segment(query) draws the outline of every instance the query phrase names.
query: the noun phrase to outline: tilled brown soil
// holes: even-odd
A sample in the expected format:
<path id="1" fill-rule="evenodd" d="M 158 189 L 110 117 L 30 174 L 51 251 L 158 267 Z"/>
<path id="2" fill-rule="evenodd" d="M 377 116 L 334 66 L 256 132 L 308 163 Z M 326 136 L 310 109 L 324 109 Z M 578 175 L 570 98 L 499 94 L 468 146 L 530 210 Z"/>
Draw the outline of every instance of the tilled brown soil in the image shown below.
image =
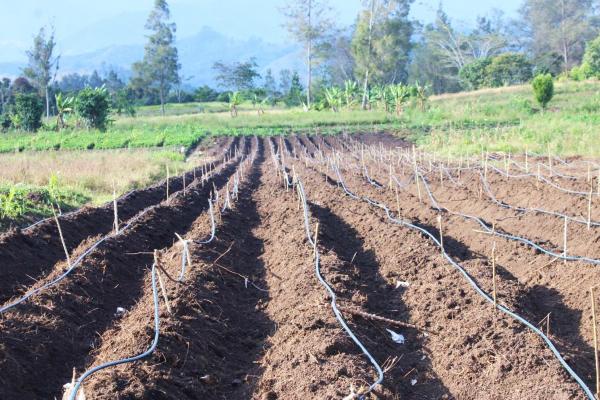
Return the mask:
<path id="1" fill-rule="evenodd" d="M 147 211 L 126 232 L 104 242 L 64 281 L 3 314 L 0 320 L 0 399 L 47 399 L 61 396 L 62 385 L 91 367 L 142 353 L 151 346 L 154 335 L 151 275 L 152 251 L 159 250 L 170 314 L 160 291 L 160 332 L 157 349 L 146 359 L 101 370 L 83 383 L 87 399 L 357 399 L 377 378 L 376 370 L 335 319 L 327 293 L 315 274 L 314 250 L 307 240 L 302 210 L 294 188 L 285 188 L 277 165 L 300 177 L 306 191 L 311 231 L 318 224 L 319 269 L 337 296 L 337 303 L 351 330 L 384 370 L 384 380 L 365 399 L 584 399 L 584 392 L 566 372 L 539 336 L 483 299 L 426 236 L 407 227 L 389 223 L 383 211 L 347 196 L 327 162 L 343 153 L 347 164 L 340 169 L 350 190 L 399 209 L 401 216 L 439 237 L 438 213 L 424 193 L 420 203 L 415 186 L 410 183 L 399 192 L 371 185 L 352 165 L 361 163 L 356 143 L 363 143 L 370 155 L 364 162 L 373 180 L 387 186 L 389 161 L 383 158 L 383 150 L 401 151 L 407 144 L 392 136 L 366 134 L 350 138 L 310 136 L 220 141 L 208 154 L 222 154 L 237 146 L 252 158 L 223 161 L 206 184 L 199 180 Z M 550 313 L 550 339 L 590 388 L 594 385 L 589 299 L 586 282 L 598 281 L 597 267 L 582 263 L 555 261 L 521 244 L 496 238 L 498 302 L 536 323 Z M 437 182 L 434 173 L 426 177 L 433 195 L 442 206 L 496 222 L 498 230 L 524 236 L 558 252 L 562 251 L 560 220 L 534 213 L 522 214 L 496 206 L 478 193 L 476 173 L 464 172 L 459 179 L 463 186 Z M 478 225 L 459 216 L 443 212 L 444 248 L 487 293 L 492 292 L 491 236 L 480 233 Z M 181 268 L 182 244 L 176 241 L 175 232 L 192 241 L 204 241 L 211 235 L 207 202 L 213 183 L 220 191 L 218 209 L 241 170 L 246 174 L 232 208 L 217 213 L 216 238 L 208 244 L 189 243 L 192 262 L 183 282 L 174 282 Z M 597 228 L 573 225 L 570 252 L 594 257 Z M 39 287 L 65 270 L 60 251 L 36 272 L 40 280 L 29 288 Z M 494 191 L 510 196 L 512 184 L 518 192 L 523 182 L 489 175 Z M 88 234 L 72 245 L 72 258 L 78 256 L 105 231 Z M 28 282 L 13 278 L 7 297 L 19 292 L 15 288 Z M 33 263 L 44 259 L 24 247 L 19 247 Z M 541 186 L 539 199 L 550 197 L 554 191 Z M 410 182 L 410 168 L 403 175 L 398 167 L 398 180 Z M 402 334 L 405 342 L 393 341 L 391 333 Z M 573 182 L 554 180 L 562 186 L 577 187 Z M 561 194 L 555 200 L 565 202 L 572 198 Z"/>
<path id="2" fill-rule="evenodd" d="M 0 303 L 17 294 L 22 294 L 26 289 L 46 274 L 60 260 L 66 258 L 55 220 L 48 219 L 28 229 L 14 229 L 0 235 L 0 258 L 3 262 L 0 266 Z M 105 235 L 113 229 L 114 213 L 113 205 L 112 202 L 100 207 L 86 207 L 58 218 L 67 249 L 71 250 L 77 248 L 85 239 L 98 235 Z M 122 225 L 148 207 L 155 205 L 166 199 L 168 185 L 163 181 L 146 189 L 133 191 L 119 198 L 117 202 L 119 220 Z M 169 196 L 183 190 L 183 175 L 169 179 L 168 190 Z M 201 168 L 186 173 L 185 179 L 188 185 L 194 177 L 201 174 Z M 227 152 L 240 145 L 239 137 L 227 143 Z M 224 161 L 224 154 L 220 154 L 214 163 L 218 167 Z"/>

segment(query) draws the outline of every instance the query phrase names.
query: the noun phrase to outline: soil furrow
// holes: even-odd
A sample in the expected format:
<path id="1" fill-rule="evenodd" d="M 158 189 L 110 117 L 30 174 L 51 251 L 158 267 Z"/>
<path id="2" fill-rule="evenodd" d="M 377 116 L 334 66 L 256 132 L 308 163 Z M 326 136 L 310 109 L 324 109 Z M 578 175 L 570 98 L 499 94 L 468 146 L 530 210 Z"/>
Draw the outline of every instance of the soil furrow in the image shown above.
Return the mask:
<path id="1" fill-rule="evenodd" d="M 26 288 L 47 274 L 56 263 L 65 257 L 55 220 L 49 220 L 28 231 L 14 230 L 0 236 L 0 258 L 2 262 L 0 269 L 0 304 L 17 294 L 23 293 Z M 114 213 L 112 204 L 107 204 L 101 207 L 87 207 L 59 218 L 60 223 L 67 249 L 75 249 L 87 238 L 108 233 L 113 227 Z M 159 203 L 166 198 L 166 182 L 161 182 L 148 188 L 131 192 L 119 200 L 117 205 L 120 221 L 127 221 L 146 208 Z M 169 180 L 169 193 L 173 194 L 183 190 L 183 179 L 180 175 Z M 189 184 L 195 175 L 194 171 L 186 173 L 186 180 Z M 219 159 L 217 165 L 221 163 L 223 159 Z M 234 140 L 231 145 L 238 145 Z"/>
<path id="2" fill-rule="evenodd" d="M 82 368 L 87 353 L 98 345 L 98 336 L 114 323 L 117 307 L 129 308 L 139 299 L 148 265 L 152 262 L 151 250 L 172 244 L 175 232 L 185 232 L 197 215 L 206 209 L 211 184 L 203 185 L 197 180 L 189 189 L 186 196 L 178 196 L 150 210 L 122 235 L 110 239 L 91 253 L 73 273 L 59 284 L 50 288 L 16 308 L 5 313 L 5 319 L 0 322 L 0 366 L 3 371 L 12 371 L 1 376 L 0 398 L 14 399 L 23 397 L 46 399 L 59 394 L 61 386 L 70 380 L 72 367 Z M 238 161 L 229 164 L 210 179 L 219 187 L 223 186 L 236 169 Z M 57 267 L 46 280 L 50 280 L 61 272 Z"/>

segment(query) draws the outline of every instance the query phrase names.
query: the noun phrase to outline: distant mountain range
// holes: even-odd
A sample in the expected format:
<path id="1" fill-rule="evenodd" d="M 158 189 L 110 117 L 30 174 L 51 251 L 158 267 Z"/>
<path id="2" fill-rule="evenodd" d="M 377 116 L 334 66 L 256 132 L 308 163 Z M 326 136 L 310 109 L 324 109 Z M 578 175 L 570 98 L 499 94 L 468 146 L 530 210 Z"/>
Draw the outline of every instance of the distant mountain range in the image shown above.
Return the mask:
<path id="1" fill-rule="evenodd" d="M 204 27 L 195 35 L 183 38 L 177 42 L 182 72 L 186 85 L 195 86 L 206 85 L 215 86 L 214 73 L 212 66 L 217 61 L 231 62 L 242 61 L 255 57 L 262 73 L 271 68 L 275 74 L 284 69 L 303 71 L 302 58 L 297 45 L 274 44 L 266 42 L 259 38 L 251 37 L 243 40 L 230 38 L 208 27 Z M 144 49 L 143 43 L 111 46 L 98 50 L 76 54 L 63 55 L 60 60 L 60 67 L 58 77 L 71 73 L 90 73 L 96 70 L 100 73 L 106 74 L 110 69 L 114 69 L 123 77 L 129 77 L 132 63 L 143 59 Z M 6 62 L 0 64 L 0 76 L 17 77 L 25 66 L 24 62 Z"/>

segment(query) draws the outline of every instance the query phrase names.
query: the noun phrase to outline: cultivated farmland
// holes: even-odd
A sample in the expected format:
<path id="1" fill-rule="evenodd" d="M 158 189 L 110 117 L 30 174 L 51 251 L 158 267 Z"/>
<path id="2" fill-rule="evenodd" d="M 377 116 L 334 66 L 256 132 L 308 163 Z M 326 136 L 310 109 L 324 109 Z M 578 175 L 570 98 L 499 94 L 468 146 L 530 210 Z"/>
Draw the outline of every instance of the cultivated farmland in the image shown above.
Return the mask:
<path id="1" fill-rule="evenodd" d="M 195 168 L 144 189 L 132 191 L 103 206 L 86 208 L 0 235 L 0 340 L 1 398 L 60 398 L 69 382 L 89 399 L 403 399 L 593 399 L 596 381 L 594 357 L 593 307 L 589 290 L 599 278 L 600 253 L 596 247 L 600 222 L 600 165 L 590 159 L 493 153 L 449 159 L 421 151 L 387 133 L 350 135 L 237 136 L 218 139 Z"/>

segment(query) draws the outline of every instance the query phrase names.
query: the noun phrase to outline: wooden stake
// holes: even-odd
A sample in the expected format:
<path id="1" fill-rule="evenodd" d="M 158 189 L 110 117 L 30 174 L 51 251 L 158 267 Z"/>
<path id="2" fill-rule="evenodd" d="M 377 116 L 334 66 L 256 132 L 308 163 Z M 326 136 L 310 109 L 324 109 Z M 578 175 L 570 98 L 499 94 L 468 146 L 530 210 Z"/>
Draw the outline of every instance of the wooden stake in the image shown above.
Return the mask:
<path id="1" fill-rule="evenodd" d="M 592 203 L 593 185 L 590 179 L 590 189 L 588 201 L 588 212 L 587 227 L 589 231 L 591 228 L 591 207 Z"/>
<path id="2" fill-rule="evenodd" d="M 319 222 L 317 222 L 315 227 L 314 242 L 314 248 L 315 258 L 317 253 L 318 240 L 319 226 Z"/>
<path id="3" fill-rule="evenodd" d="M 600 366 L 598 348 L 598 340 L 597 327 L 595 307 L 595 302 L 594 287 L 590 287 L 590 291 L 592 310 L 593 335 L 594 341 L 594 356 L 595 360 L 596 380 L 596 397 L 600 399 Z"/>
<path id="4" fill-rule="evenodd" d="M 440 244 L 442 253 L 444 253 L 443 231 L 442 222 L 442 218 L 440 213 L 437 217 L 439 228 Z"/>
<path id="5" fill-rule="evenodd" d="M 496 243 L 494 240 L 492 248 L 492 269 L 493 277 L 492 275 L 493 281 L 493 295 L 494 307 L 497 307 L 497 292 L 496 271 L 496 262 L 495 255 L 496 247 Z"/>
<path id="6" fill-rule="evenodd" d="M 119 230 L 119 226 L 118 213 L 117 201 L 116 190 L 114 180 L 113 182 L 113 195 L 114 215 L 114 230 L 115 234 L 118 234 Z"/>
<path id="7" fill-rule="evenodd" d="M 169 168 L 167 164 L 166 169 L 167 176 L 166 179 L 166 196 L 168 202 L 169 196 Z"/>
<path id="8" fill-rule="evenodd" d="M 567 229 L 568 219 L 566 215 L 564 218 L 564 229 L 563 236 L 564 248 L 563 253 L 564 261 L 565 265 L 567 262 L 567 258 L 566 260 L 567 254 Z"/>
<path id="9" fill-rule="evenodd" d="M 525 154 L 525 165 L 526 173 L 529 173 L 528 158 L 528 149 L 526 145 Z"/>
<path id="10" fill-rule="evenodd" d="M 399 199 L 398 188 L 396 184 L 395 189 L 396 201 L 398 217 L 399 218 L 401 217 L 401 213 Z"/>
<path id="11" fill-rule="evenodd" d="M 54 218 L 56 222 L 59 234 L 60 239 L 65 253 L 69 269 L 71 267 L 71 263 L 69 254 L 66 245 L 63 235 L 61 227 L 56 213 L 54 209 L 54 206 L 52 206 L 52 210 Z"/>
<path id="12" fill-rule="evenodd" d="M 440 184 L 442 188 L 444 187 L 443 176 L 443 165 L 441 165 L 439 166 L 440 170 L 439 169 L 440 173 Z"/>
<path id="13" fill-rule="evenodd" d="M 156 268 L 156 273 L 159 281 L 159 285 L 165 302 L 166 308 L 169 314 L 172 315 L 172 313 L 167 294 L 163 279 L 161 274 L 159 268 Z M 155 250 L 155 262 L 158 266 L 158 252 L 159 251 Z"/>
<path id="14" fill-rule="evenodd" d="M 552 176 L 552 162 L 550 150 L 550 145 L 548 142 L 547 146 L 548 156 L 548 164 L 549 166 L 550 176 Z"/>

